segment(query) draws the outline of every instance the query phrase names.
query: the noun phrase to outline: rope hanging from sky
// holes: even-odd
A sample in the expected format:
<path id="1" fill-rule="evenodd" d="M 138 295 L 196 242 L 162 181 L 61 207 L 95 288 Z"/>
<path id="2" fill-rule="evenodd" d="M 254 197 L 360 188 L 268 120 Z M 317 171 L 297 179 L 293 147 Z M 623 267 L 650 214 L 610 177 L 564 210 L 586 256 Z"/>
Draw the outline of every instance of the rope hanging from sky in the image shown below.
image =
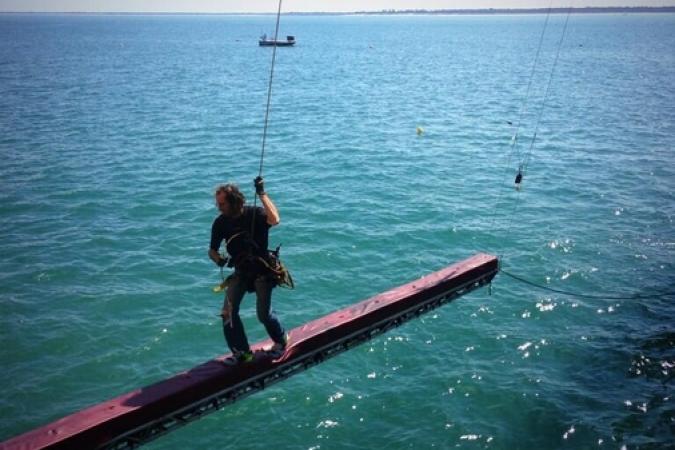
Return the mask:
<path id="1" fill-rule="evenodd" d="M 264 122 L 261 153 L 260 158 L 260 162 L 258 176 L 262 176 L 266 141 L 269 118 L 273 80 L 277 46 L 276 44 L 278 37 L 280 19 L 280 15 L 282 4 L 282 0 L 279 0 L 278 7 L 274 37 L 275 45 L 273 45 L 273 49 L 272 58 L 269 81 L 268 85 L 267 100 Z"/>
<path id="2" fill-rule="evenodd" d="M 276 59 L 277 42 L 280 20 L 280 16 L 282 4 L 282 0 L 279 0 L 276 20 L 272 58 L 269 81 L 268 86 L 266 108 L 265 113 L 263 133 L 258 176 L 262 178 L 267 132 L 269 121 L 269 115 L 271 103 L 271 98 L 275 63 Z M 251 236 L 255 236 L 255 212 L 251 224 Z M 256 207 L 257 203 L 257 196 L 254 192 L 254 199 L 253 206 Z"/>
<path id="3" fill-rule="evenodd" d="M 561 48 L 565 37 L 571 11 L 571 5 L 568 9 L 564 25 L 558 45 L 556 54 L 552 68 L 550 73 L 548 82 L 541 108 L 538 115 L 535 127 L 535 131 L 531 141 L 530 146 L 521 163 L 522 170 L 525 171 L 528 165 L 538 132 L 539 126 L 549 95 L 552 83 L 558 62 Z"/>
<path id="4" fill-rule="evenodd" d="M 517 152 L 517 157 L 520 161 L 520 154 L 516 146 L 518 136 L 524 114 L 527 109 L 527 105 L 531 88 L 542 47 L 551 12 L 552 0 L 551 0 L 540 37 L 535 57 L 528 82 L 524 99 L 523 100 L 514 133 L 512 137 L 511 144 L 510 155 L 515 149 Z M 510 167 L 510 160 L 509 165 Z"/>
<path id="5" fill-rule="evenodd" d="M 511 139 L 505 173 L 499 186 L 504 186 L 507 179 L 511 171 L 511 161 L 515 151 L 519 164 L 519 168 L 522 163 L 522 159 L 517 147 L 518 137 L 523 117 L 527 108 L 531 88 L 538 63 L 551 12 L 552 4 L 552 0 L 550 0 L 548 9 L 540 36 L 536 53 L 531 70 L 525 94 L 520 109 L 514 132 Z M 495 206 L 492 210 L 489 229 L 494 229 L 498 207 L 502 197 L 502 190 L 499 189 Z"/>
<path id="6" fill-rule="evenodd" d="M 570 3 L 567 13 L 563 29 L 557 45 L 556 55 L 550 72 L 545 94 L 540 107 L 535 125 L 535 131 L 528 149 L 519 163 L 519 174 L 524 173 L 524 172 L 529 164 L 536 139 L 539 126 L 550 92 L 560 54 L 560 52 L 566 32 L 572 7 Z M 516 194 L 516 199 L 511 208 L 511 213 L 507 215 L 507 221 L 506 232 L 509 233 L 512 225 L 514 216 L 516 215 L 519 204 L 520 196 L 520 190 L 518 190 Z M 502 254 L 500 254 L 499 256 L 501 260 Z"/>

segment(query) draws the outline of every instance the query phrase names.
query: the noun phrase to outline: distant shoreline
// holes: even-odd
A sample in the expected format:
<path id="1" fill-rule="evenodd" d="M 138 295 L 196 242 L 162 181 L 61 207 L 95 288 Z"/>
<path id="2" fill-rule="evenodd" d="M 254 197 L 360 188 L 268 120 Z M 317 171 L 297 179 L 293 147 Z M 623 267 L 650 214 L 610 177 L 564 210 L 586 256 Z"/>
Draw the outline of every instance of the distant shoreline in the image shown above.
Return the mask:
<path id="1" fill-rule="evenodd" d="M 509 14 L 513 15 L 526 14 L 543 14 L 547 13 L 556 14 L 566 14 L 569 12 L 577 14 L 608 13 L 675 13 L 675 6 L 669 7 L 596 7 L 548 8 L 500 8 L 478 9 L 444 9 L 434 10 L 418 9 L 396 10 L 366 11 L 342 13 L 303 13 L 291 12 L 286 14 L 291 15 L 396 15 L 408 15 L 412 14 L 423 15 L 502 15 Z"/>
<path id="2" fill-rule="evenodd" d="M 288 16 L 313 16 L 317 15 L 326 16 L 375 15 L 512 15 L 535 14 L 566 14 L 570 12 L 574 14 L 632 13 L 675 13 L 675 6 L 668 6 L 664 7 L 584 7 L 562 8 L 500 8 L 478 9 L 442 9 L 436 10 L 416 9 L 343 12 L 286 12 L 281 14 Z M 240 16 L 263 15 L 277 15 L 272 12 L 265 13 L 255 12 L 232 12 L 228 13 L 208 12 L 106 12 L 78 11 L 67 12 L 33 11 L 7 11 L 0 14 L 51 14 L 74 15 L 167 15 L 171 16 L 190 15 L 217 15 Z"/>

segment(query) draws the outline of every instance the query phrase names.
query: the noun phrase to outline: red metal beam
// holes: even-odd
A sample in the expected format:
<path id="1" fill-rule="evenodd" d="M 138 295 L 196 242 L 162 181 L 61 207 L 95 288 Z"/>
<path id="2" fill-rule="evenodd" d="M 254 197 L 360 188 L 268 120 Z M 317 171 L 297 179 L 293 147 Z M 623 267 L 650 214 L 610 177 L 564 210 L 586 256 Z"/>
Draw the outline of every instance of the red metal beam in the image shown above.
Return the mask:
<path id="1" fill-rule="evenodd" d="M 122 395 L 106 402 L 87 408 L 0 444 L 0 450 L 95 448 L 133 448 L 181 425 L 222 407 L 244 396 L 255 392 L 365 341 L 491 281 L 498 270 L 498 258 L 485 254 L 479 254 L 434 273 L 308 323 L 290 331 L 290 346 L 281 358 L 274 359 L 262 351 L 257 351 L 252 362 L 233 367 L 222 364 L 224 355 L 160 382 Z M 262 340 L 253 346 L 253 350 L 260 350 L 271 342 Z"/>

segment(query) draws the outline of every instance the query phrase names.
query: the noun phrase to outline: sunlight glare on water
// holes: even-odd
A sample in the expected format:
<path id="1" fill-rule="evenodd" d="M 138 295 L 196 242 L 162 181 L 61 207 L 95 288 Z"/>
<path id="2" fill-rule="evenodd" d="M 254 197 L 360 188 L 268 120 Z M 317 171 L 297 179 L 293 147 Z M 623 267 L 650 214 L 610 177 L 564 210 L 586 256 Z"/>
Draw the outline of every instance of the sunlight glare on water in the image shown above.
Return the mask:
<path id="1" fill-rule="evenodd" d="M 229 448 L 665 448 L 674 442 L 672 392 L 675 340 L 673 296 L 614 299 L 674 289 L 675 143 L 675 16 L 671 14 L 573 14 L 520 192 L 512 182 L 534 132 L 565 16 L 551 16 L 514 153 L 509 146 L 523 101 L 545 16 L 283 16 L 281 33 L 295 34 L 298 45 L 278 50 L 265 167 L 266 188 L 281 211 L 282 225 L 272 230 L 270 244 L 283 243 L 283 258 L 294 274 L 296 290 L 276 290 L 273 304 L 288 329 L 483 251 L 501 255 L 503 269 L 549 288 L 593 294 L 585 299 L 539 290 L 501 274 L 493 282 L 491 295 L 484 288 L 320 365 L 153 442 L 148 449 Z M 271 52 L 257 46 L 258 34 L 273 27 L 273 16 L 164 16 L 0 15 L 0 319 L 2 375 L 0 438 L 5 439 L 88 406 L 173 375 L 226 352 L 218 315 L 223 298 L 210 290 L 221 277 L 206 255 L 214 209 L 211 190 L 220 182 L 237 181 L 251 200 L 258 165 Z M 250 341 L 266 337 L 250 297 L 241 306 Z"/>

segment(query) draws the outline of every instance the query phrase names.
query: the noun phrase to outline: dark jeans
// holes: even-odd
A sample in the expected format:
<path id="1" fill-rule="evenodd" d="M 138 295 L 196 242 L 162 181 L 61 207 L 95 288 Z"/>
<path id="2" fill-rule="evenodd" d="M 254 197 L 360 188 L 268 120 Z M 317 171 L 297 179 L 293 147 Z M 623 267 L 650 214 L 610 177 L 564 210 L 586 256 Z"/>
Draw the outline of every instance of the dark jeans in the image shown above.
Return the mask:
<path id="1" fill-rule="evenodd" d="M 223 320 L 223 332 L 228 346 L 233 353 L 250 351 L 249 343 L 239 313 L 240 305 L 246 292 L 247 282 L 241 275 L 235 275 L 230 281 L 225 297 L 226 307 L 228 300 L 232 306 L 230 321 Z M 254 284 L 257 299 L 256 304 L 256 310 L 258 319 L 265 327 L 271 339 L 276 343 L 283 343 L 285 331 L 271 308 L 271 296 L 274 285 L 272 280 L 265 276 L 260 276 L 255 279 Z"/>

